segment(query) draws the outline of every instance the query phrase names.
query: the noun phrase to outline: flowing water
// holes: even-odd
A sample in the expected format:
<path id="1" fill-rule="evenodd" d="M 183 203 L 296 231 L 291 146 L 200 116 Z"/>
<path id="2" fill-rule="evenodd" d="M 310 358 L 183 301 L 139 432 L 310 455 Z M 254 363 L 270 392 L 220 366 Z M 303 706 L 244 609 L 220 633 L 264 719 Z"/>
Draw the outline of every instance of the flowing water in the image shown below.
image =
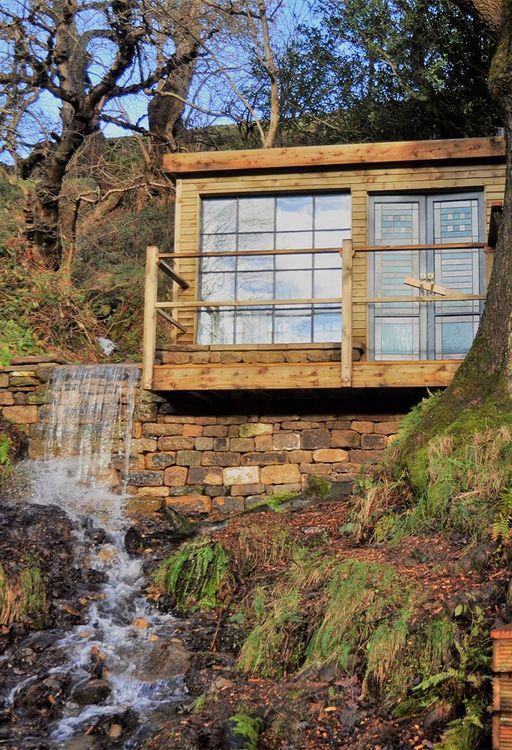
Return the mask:
<path id="1" fill-rule="evenodd" d="M 65 663 L 53 668 L 54 673 L 66 673 L 71 685 L 63 714 L 50 728 L 51 748 L 76 747 L 72 740 L 100 717 L 117 717 L 128 709 L 133 710 L 139 723 L 150 725 L 153 716 L 184 696 L 183 676 L 177 666 L 173 671 L 173 649 L 179 651 L 179 645 L 173 637 L 174 620 L 171 616 L 158 614 L 141 593 L 143 583 L 142 560 L 131 556 L 125 551 L 124 536 L 130 522 L 122 512 L 126 499 L 122 485 L 114 492 L 106 485 L 112 475 L 111 461 L 128 470 L 135 398 L 138 379 L 138 368 L 123 365 L 56 367 L 50 384 L 51 396 L 45 446 L 45 461 L 25 461 L 24 474 L 30 478 L 30 502 L 58 505 L 73 520 L 75 555 L 83 565 L 102 574 L 104 580 L 99 595 L 89 605 L 86 622 L 71 628 L 58 644 L 66 656 Z M 100 661 L 111 690 L 109 697 L 98 705 L 78 705 L 73 699 L 73 690 L 91 679 L 90 663 Z M 141 736 L 133 733 L 123 747 L 137 747 Z M 12 692 L 10 699 L 14 702 L 21 683 Z M 95 534 L 101 543 L 91 546 L 91 539 Z"/>

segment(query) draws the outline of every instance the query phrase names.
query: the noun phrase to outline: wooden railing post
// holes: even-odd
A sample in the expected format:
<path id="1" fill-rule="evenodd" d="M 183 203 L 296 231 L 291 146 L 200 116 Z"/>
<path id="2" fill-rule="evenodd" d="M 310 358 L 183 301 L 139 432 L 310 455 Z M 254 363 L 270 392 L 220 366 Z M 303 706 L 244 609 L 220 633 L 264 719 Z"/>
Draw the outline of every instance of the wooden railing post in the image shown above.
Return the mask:
<path id="1" fill-rule="evenodd" d="M 341 385 L 349 388 L 352 384 L 352 363 L 353 355 L 352 332 L 352 266 L 353 248 L 351 239 L 345 239 L 342 244 L 342 330 L 341 353 Z"/>
<path id="2" fill-rule="evenodd" d="M 157 311 L 156 307 L 158 291 L 158 268 L 159 254 L 158 247 L 154 246 L 148 246 L 146 252 L 145 286 L 144 301 L 144 322 L 143 345 L 143 357 L 142 388 L 148 390 L 152 388 L 153 380 L 153 369 L 155 360 L 156 340 L 156 323 Z"/>

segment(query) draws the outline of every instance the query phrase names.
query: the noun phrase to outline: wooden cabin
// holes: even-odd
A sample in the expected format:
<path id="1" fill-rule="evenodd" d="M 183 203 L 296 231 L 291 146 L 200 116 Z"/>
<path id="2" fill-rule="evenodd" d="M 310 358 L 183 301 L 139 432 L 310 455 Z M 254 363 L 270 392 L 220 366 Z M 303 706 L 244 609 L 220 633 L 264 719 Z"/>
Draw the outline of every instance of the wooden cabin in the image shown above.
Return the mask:
<path id="1" fill-rule="evenodd" d="M 193 391 L 446 386 L 470 347 L 483 309 L 505 179 L 505 140 L 500 137 L 173 154 L 165 158 L 165 169 L 176 178 L 176 212 L 174 248 L 148 248 L 145 298 L 144 387 L 160 391 Z M 172 281 L 165 295 L 158 287 L 159 272 Z"/>

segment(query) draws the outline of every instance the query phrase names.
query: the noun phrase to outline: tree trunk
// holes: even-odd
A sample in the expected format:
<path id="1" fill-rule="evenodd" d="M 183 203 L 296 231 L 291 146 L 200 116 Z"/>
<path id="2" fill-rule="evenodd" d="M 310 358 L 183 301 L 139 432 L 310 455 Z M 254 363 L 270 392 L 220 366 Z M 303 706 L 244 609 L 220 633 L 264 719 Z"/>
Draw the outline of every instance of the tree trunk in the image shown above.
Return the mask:
<path id="1" fill-rule="evenodd" d="M 60 219 L 59 200 L 66 171 L 71 159 L 92 131 L 91 126 L 95 121 L 94 116 L 79 116 L 76 112 L 61 139 L 51 150 L 51 154 L 36 164 L 37 176 L 34 187 L 28 194 L 24 204 L 25 226 L 24 233 L 28 240 L 38 248 L 47 266 L 53 270 L 58 270 L 62 257 L 62 244 L 59 231 Z"/>
<path id="2" fill-rule="evenodd" d="M 453 431 L 453 426 L 461 416 L 470 410 L 476 416 L 481 415 L 482 419 L 474 418 L 475 425 L 489 426 L 490 413 L 508 415 L 512 414 L 512 46 L 512 15 L 506 12 L 498 36 L 498 43 L 489 74 L 489 87 L 502 113 L 505 127 L 506 149 L 506 183 L 502 217 L 498 235 L 495 257 L 484 310 L 477 334 L 470 351 L 457 372 L 452 383 L 434 407 L 426 412 L 416 427 L 404 442 L 398 453 L 398 464 L 407 467 L 421 449 L 435 436 L 449 429 L 457 438 L 457 430 Z"/>

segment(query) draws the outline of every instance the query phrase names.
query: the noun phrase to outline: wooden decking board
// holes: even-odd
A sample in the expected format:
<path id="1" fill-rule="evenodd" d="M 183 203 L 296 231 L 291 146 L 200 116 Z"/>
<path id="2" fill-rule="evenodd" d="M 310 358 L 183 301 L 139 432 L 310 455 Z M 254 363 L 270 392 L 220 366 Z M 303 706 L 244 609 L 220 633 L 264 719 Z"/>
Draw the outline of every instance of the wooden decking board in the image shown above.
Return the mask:
<path id="1" fill-rule="evenodd" d="M 216 364 L 156 365 L 153 371 L 153 389 L 158 391 L 185 390 L 226 390 L 312 388 L 342 388 L 340 362 L 300 363 L 276 363 L 260 364 L 256 363 Z M 450 383 L 459 365 L 460 361 L 424 361 L 420 362 L 358 362 L 353 364 L 352 387 L 356 388 L 445 386 Z"/>

